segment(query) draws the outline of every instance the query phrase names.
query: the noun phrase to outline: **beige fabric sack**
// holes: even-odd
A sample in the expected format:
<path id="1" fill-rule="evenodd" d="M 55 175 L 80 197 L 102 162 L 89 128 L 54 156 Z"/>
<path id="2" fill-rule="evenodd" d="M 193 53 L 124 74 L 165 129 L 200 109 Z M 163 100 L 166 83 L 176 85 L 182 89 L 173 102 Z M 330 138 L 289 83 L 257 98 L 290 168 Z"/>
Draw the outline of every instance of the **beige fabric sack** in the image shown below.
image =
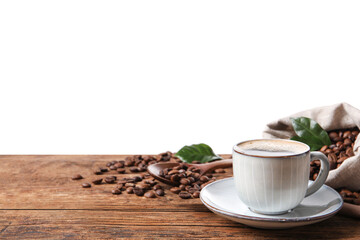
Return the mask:
<path id="1" fill-rule="evenodd" d="M 307 117 L 312 119 L 319 123 L 326 131 L 338 129 L 343 129 L 356 127 L 356 126 L 360 128 L 360 111 L 347 103 L 341 103 L 330 106 L 320 107 L 304 111 L 278 120 L 268 124 L 263 133 L 263 138 L 277 138 L 288 139 L 295 135 L 290 119 L 292 116 L 293 118 L 300 117 Z M 334 188 L 339 188 L 344 187 L 354 191 L 360 191 L 360 153 L 359 149 L 360 143 L 360 137 L 358 137 L 354 145 L 354 152 L 355 156 L 349 158 L 338 168 L 330 171 L 326 184 Z"/>

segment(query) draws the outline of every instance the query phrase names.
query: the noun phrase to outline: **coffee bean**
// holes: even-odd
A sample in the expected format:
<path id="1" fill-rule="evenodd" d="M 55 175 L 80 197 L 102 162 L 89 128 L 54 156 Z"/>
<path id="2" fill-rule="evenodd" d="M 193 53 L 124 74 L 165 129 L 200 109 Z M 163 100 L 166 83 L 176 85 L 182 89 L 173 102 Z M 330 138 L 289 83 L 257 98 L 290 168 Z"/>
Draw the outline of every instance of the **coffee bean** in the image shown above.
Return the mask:
<path id="1" fill-rule="evenodd" d="M 128 159 L 126 159 L 124 165 L 128 167 L 133 166 L 135 163 L 135 161 Z"/>
<path id="2" fill-rule="evenodd" d="M 183 177 L 180 181 L 181 184 L 184 185 L 189 185 L 190 183 L 190 181 L 188 179 L 184 178 Z"/>
<path id="3" fill-rule="evenodd" d="M 338 134 L 337 132 L 330 132 L 329 135 L 330 139 L 332 140 L 340 136 Z"/>
<path id="4" fill-rule="evenodd" d="M 192 194 L 193 198 L 199 198 L 200 194 L 200 191 L 197 191 Z"/>
<path id="5" fill-rule="evenodd" d="M 119 174 L 123 174 L 127 171 L 123 168 L 118 168 L 117 171 Z"/>
<path id="6" fill-rule="evenodd" d="M 89 183 L 83 183 L 82 186 L 84 188 L 90 188 L 91 186 L 91 184 Z"/>
<path id="7" fill-rule="evenodd" d="M 156 189 L 156 192 L 155 190 L 156 195 L 160 196 L 164 196 L 165 194 L 163 189 Z"/>
<path id="8" fill-rule="evenodd" d="M 341 151 L 338 156 L 338 158 L 347 157 L 346 153 L 343 151 Z"/>
<path id="9" fill-rule="evenodd" d="M 210 174 L 206 174 L 206 175 L 208 178 L 212 178 L 213 176 L 213 175 L 209 173 Z"/>
<path id="10" fill-rule="evenodd" d="M 129 168 L 131 172 L 139 172 L 140 171 L 138 167 L 134 166 Z"/>
<path id="11" fill-rule="evenodd" d="M 329 165 L 330 163 L 330 170 L 335 169 L 336 167 L 337 162 L 337 158 L 335 153 L 332 153 L 328 155 Z"/>
<path id="12" fill-rule="evenodd" d="M 111 170 L 118 170 L 116 169 L 118 168 L 113 165 L 112 165 L 108 168 Z"/>
<path id="13" fill-rule="evenodd" d="M 142 188 L 136 187 L 133 189 L 133 191 L 135 194 L 135 195 L 139 196 L 143 196 L 144 194 L 144 190 Z"/>
<path id="14" fill-rule="evenodd" d="M 77 174 L 73 176 L 70 178 L 73 180 L 79 180 L 84 178 L 79 174 Z"/>
<path id="15" fill-rule="evenodd" d="M 144 195 L 146 198 L 155 198 L 156 197 L 155 192 L 151 190 L 151 191 L 146 192 Z"/>
<path id="16" fill-rule="evenodd" d="M 325 145 L 320 149 L 321 152 L 325 152 L 325 151 L 328 147 L 329 146 Z"/>
<path id="17" fill-rule="evenodd" d="M 127 183 L 126 182 L 125 187 L 135 187 L 135 184 L 133 183 Z"/>
<path id="18" fill-rule="evenodd" d="M 209 181 L 209 178 L 206 176 L 201 176 L 200 179 L 201 182 L 205 182 Z"/>
<path id="19" fill-rule="evenodd" d="M 108 172 L 108 169 L 106 168 L 100 168 L 98 169 L 102 172 Z"/>
<path id="20" fill-rule="evenodd" d="M 187 199 L 191 198 L 191 194 L 190 193 L 185 191 L 181 191 L 180 193 L 179 191 L 179 197 L 183 199 Z"/>
<path id="21" fill-rule="evenodd" d="M 215 173 L 225 173 L 226 171 L 224 169 L 220 168 L 216 169 L 215 168 Z"/>
<path id="22" fill-rule="evenodd" d="M 188 192 L 192 194 L 198 190 L 194 188 L 190 188 L 189 187 Z"/>
<path id="23" fill-rule="evenodd" d="M 118 189 L 114 189 L 110 192 L 112 192 L 112 194 L 119 195 L 117 194 L 121 194 L 121 190 Z"/>
<path id="24" fill-rule="evenodd" d="M 94 180 L 91 182 L 95 185 L 97 185 L 101 184 L 103 179 L 101 178 L 99 179 Z"/>
<path id="25" fill-rule="evenodd" d="M 134 192 L 134 188 L 132 187 L 128 187 L 126 190 L 127 193 L 129 194 L 133 194 Z"/>
<path id="26" fill-rule="evenodd" d="M 137 176 L 133 177 L 133 178 L 135 182 L 139 182 L 142 181 L 142 177 L 138 176 Z"/>
<path id="27" fill-rule="evenodd" d="M 348 137 L 352 136 L 351 131 L 346 131 L 345 133 L 344 131 L 343 138 L 350 138 Z"/>
<path id="28" fill-rule="evenodd" d="M 109 166 L 114 165 L 110 162 L 109 161 L 106 165 L 106 167 L 111 167 Z"/>
<path id="29" fill-rule="evenodd" d="M 188 177 L 187 179 L 191 182 L 189 183 L 194 183 L 195 181 L 196 180 L 192 177 Z"/>
<path id="30" fill-rule="evenodd" d="M 124 163 L 120 162 L 117 163 L 113 165 L 117 168 L 123 168 L 124 167 Z"/>
<path id="31" fill-rule="evenodd" d="M 153 186 L 154 191 L 155 190 L 162 189 L 164 188 L 160 185 L 157 185 Z"/>
<path id="32" fill-rule="evenodd" d="M 148 184 L 144 183 L 139 183 L 141 184 L 137 185 L 137 187 L 145 190 L 150 190 L 151 188 L 152 187 Z"/>
<path id="33" fill-rule="evenodd" d="M 337 162 L 338 163 L 342 163 L 349 157 L 342 157 L 338 159 Z"/>
<path id="34" fill-rule="evenodd" d="M 344 145 L 346 146 L 350 146 L 352 143 L 352 141 L 348 138 L 347 137 L 344 141 Z"/>
<path id="35" fill-rule="evenodd" d="M 145 180 L 145 183 L 150 185 L 151 187 L 157 184 L 156 183 L 156 182 L 152 180 Z"/>
<path id="36" fill-rule="evenodd" d="M 134 178 L 124 178 L 122 179 L 126 181 L 126 183 L 135 183 L 135 182 Z"/>
<path id="37" fill-rule="evenodd" d="M 346 155 L 350 157 L 354 156 L 354 153 L 352 148 L 350 147 L 349 146 L 346 150 Z"/>
<path id="38" fill-rule="evenodd" d="M 175 174 L 177 175 L 173 175 L 170 177 L 170 181 L 176 183 L 180 181 L 180 179 L 179 175 Z"/>
<path id="39" fill-rule="evenodd" d="M 181 189 L 177 187 L 174 187 L 170 188 L 170 191 L 176 194 L 180 193 L 181 191 Z"/>
<path id="40" fill-rule="evenodd" d="M 108 176 L 110 177 L 106 177 L 104 180 L 106 183 L 111 184 L 115 182 L 116 180 L 116 178 L 112 176 Z"/>

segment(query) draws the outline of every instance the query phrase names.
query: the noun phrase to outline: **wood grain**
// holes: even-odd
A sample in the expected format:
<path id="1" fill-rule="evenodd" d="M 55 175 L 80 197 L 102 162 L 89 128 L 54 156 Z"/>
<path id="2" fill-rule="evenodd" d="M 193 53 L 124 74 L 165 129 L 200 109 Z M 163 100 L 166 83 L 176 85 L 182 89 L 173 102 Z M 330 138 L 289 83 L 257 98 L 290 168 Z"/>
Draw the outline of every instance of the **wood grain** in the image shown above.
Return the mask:
<path id="1" fill-rule="evenodd" d="M 131 238 L 154 239 L 187 239 L 191 238 L 224 239 L 305 239 L 313 238 L 322 239 L 357 239 L 360 234 L 360 222 L 354 219 L 336 216 L 323 222 L 308 226 L 285 230 L 261 230 L 248 227 L 220 217 L 207 210 L 198 199 L 184 200 L 166 190 L 166 196 L 153 199 L 148 199 L 124 193 L 115 197 L 110 192 L 113 186 L 107 185 L 94 186 L 89 189 L 80 188 L 81 183 L 99 177 L 92 174 L 92 169 L 98 166 L 104 166 L 107 161 L 125 159 L 125 155 L 106 155 L 102 156 L 90 155 L 54 155 L 48 156 L 0 156 L 0 239 L 127 239 Z M 78 181 L 73 181 L 69 178 L 76 173 L 82 174 L 86 179 Z M 221 176 L 231 176 L 230 168 L 226 174 Z M 109 175 L 123 176 L 119 174 L 105 173 Z"/>

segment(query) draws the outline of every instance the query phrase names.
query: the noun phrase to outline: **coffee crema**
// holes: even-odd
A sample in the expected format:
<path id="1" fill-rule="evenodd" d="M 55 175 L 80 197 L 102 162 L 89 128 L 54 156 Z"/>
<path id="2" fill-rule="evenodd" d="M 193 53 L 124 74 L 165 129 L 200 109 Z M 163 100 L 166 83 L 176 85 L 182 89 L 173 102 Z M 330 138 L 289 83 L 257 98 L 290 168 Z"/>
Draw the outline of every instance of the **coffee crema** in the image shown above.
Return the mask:
<path id="1" fill-rule="evenodd" d="M 301 154 L 309 151 L 309 147 L 305 144 L 299 142 L 288 140 L 282 140 L 271 139 L 267 140 L 256 140 L 240 143 L 234 147 L 234 150 L 242 154 L 253 156 L 275 157 L 290 156 Z M 286 141 L 286 143 L 283 142 Z"/>

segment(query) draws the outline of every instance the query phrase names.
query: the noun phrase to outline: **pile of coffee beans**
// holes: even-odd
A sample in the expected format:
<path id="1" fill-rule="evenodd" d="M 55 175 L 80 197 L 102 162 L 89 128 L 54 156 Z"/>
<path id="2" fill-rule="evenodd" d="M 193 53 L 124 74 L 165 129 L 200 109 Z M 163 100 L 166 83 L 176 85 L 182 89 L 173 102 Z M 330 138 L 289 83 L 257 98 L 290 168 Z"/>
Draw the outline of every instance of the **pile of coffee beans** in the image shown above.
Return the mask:
<path id="1" fill-rule="evenodd" d="M 349 190 L 345 189 L 342 189 L 338 190 L 341 196 L 344 200 L 346 202 L 353 204 L 360 205 L 360 193 L 358 192 L 353 192 Z"/>
<path id="2" fill-rule="evenodd" d="M 336 130 L 328 132 L 328 134 L 331 140 L 332 144 L 328 146 L 326 145 L 319 150 L 327 156 L 330 164 L 330 170 L 335 169 L 340 167 L 342 163 L 346 161 L 350 157 L 354 156 L 353 147 L 354 147 L 354 143 L 357 138 L 359 134 L 359 130 L 358 128 L 348 129 Z M 339 189 L 338 191 L 343 198 L 345 202 L 347 202 L 360 205 L 359 194 L 358 192 L 352 192 L 346 189 Z M 320 160 L 313 160 L 310 165 L 310 180 L 315 180 L 317 177 L 320 170 Z"/>
<path id="3" fill-rule="evenodd" d="M 200 190 L 209 183 L 215 181 L 216 177 L 215 179 L 212 174 L 200 175 L 200 169 L 193 166 L 189 167 L 184 163 L 182 163 L 177 166 L 173 168 L 166 168 L 160 171 L 159 175 L 164 178 L 170 180 L 176 187 L 171 188 L 170 191 L 174 193 L 179 195 L 179 197 L 184 199 L 195 198 L 199 198 L 200 194 Z"/>
<path id="4" fill-rule="evenodd" d="M 137 196 L 143 196 L 147 198 L 154 198 L 164 196 L 167 188 L 172 193 L 177 194 L 181 199 L 199 198 L 201 189 L 207 184 L 217 179 L 210 173 L 200 176 L 200 169 L 193 167 L 189 167 L 179 159 L 172 153 L 168 151 L 154 156 L 148 155 L 136 155 L 127 157 L 122 160 L 108 162 L 105 166 L 96 168 L 93 172 L 93 174 L 98 176 L 90 182 L 85 182 L 80 185 L 84 188 L 90 188 L 94 185 L 113 184 L 114 188 L 110 191 L 113 195 L 119 195 L 125 192 L 128 194 L 133 194 Z M 163 186 L 153 178 L 146 171 L 148 166 L 160 162 L 175 162 L 180 163 L 180 165 L 171 169 L 165 169 L 160 175 L 174 182 L 175 187 Z M 114 174 L 126 174 L 129 173 L 140 173 L 140 175 L 122 178 L 120 179 Z M 84 179 L 79 173 L 71 177 L 72 180 L 79 180 Z M 215 173 L 224 173 L 225 169 L 216 169 Z"/>
<path id="5" fill-rule="evenodd" d="M 328 146 L 326 145 L 319 150 L 323 153 L 328 157 L 330 165 L 330 170 L 335 169 L 341 166 L 341 164 L 345 161 L 350 157 L 354 156 L 353 148 L 355 140 L 356 140 L 359 133 L 359 129 L 355 129 L 339 130 L 331 131 L 328 133 L 331 140 L 332 144 Z M 311 162 L 310 173 L 310 180 L 314 180 L 317 178 L 320 168 L 320 160 L 315 160 Z"/>

